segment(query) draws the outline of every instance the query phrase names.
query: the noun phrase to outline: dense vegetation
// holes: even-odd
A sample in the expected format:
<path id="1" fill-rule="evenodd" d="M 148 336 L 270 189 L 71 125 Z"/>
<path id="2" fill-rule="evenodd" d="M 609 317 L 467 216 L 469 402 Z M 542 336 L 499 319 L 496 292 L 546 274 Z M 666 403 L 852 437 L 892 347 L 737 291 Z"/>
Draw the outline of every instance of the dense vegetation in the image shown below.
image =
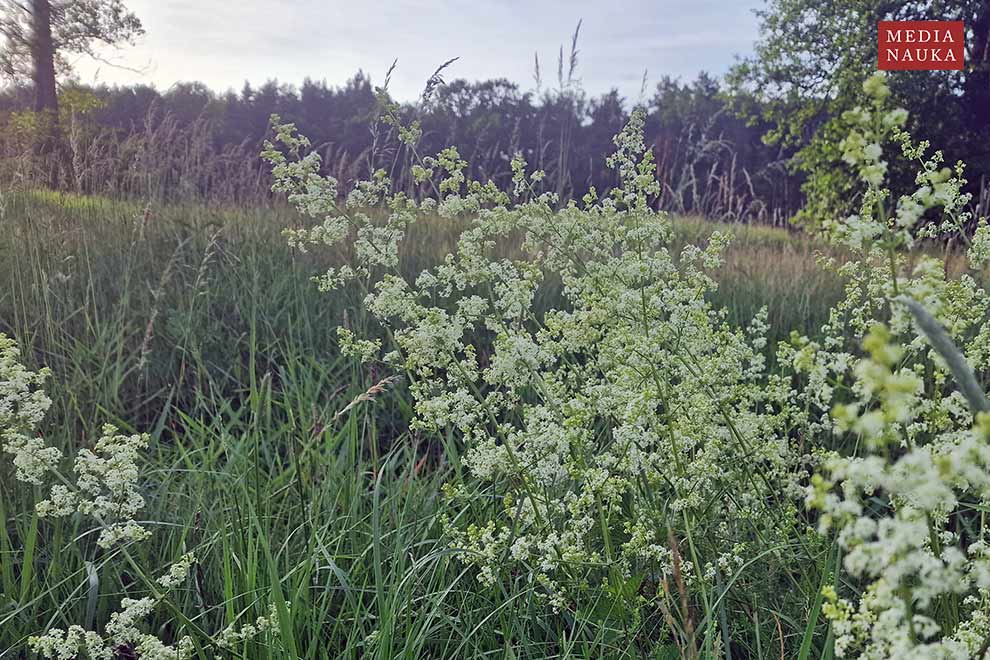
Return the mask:
<path id="1" fill-rule="evenodd" d="M 815 226 L 823 217 L 850 212 L 855 183 L 848 169 L 834 167 L 842 128 L 839 116 L 858 102 L 859 83 L 875 68 L 877 20 L 910 20 L 933 16 L 966 21 L 968 31 L 965 70 L 908 72 L 890 77 L 894 102 L 911 110 L 910 125 L 974 168 L 968 189 L 985 212 L 990 206 L 990 185 L 982 174 L 990 167 L 990 10 L 982 0 L 951 3 L 930 0 L 814 2 L 807 0 L 774 0 L 760 11 L 761 35 L 755 54 L 734 66 L 724 82 L 702 72 L 693 82 L 664 78 L 637 99 L 625 99 L 615 90 L 594 96 L 583 91 L 578 78 L 577 31 L 569 53 L 562 51 L 553 73 L 540 75 L 535 90 L 504 79 L 472 82 L 462 79 L 431 85 L 431 93 L 399 109 L 403 121 L 420 121 L 424 154 L 453 145 L 467 159 L 471 176 L 509 186 L 511 158 L 518 152 L 548 174 L 539 189 L 577 200 L 593 185 L 600 193 L 617 183 L 600 164 L 611 151 L 611 138 L 627 121 L 634 105 L 646 106 L 645 136 L 657 156 L 658 177 L 666 191 L 659 202 L 666 210 L 700 214 L 732 221 L 788 222 L 794 215 Z M 61 187 L 74 191 L 176 201 L 195 198 L 212 203 L 260 203 L 269 201 L 268 185 L 257 155 L 273 112 L 297 124 L 323 156 L 324 171 L 349 184 L 385 166 L 396 188 L 412 190 L 411 157 L 394 139 L 392 126 L 369 130 L 382 115 L 382 98 L 369 75 L 360 72 L 341 86 L 309 79 L 296 86 L 278 80 L 222 92 L 195 82 L 177 84 L 163 92 L 147 86 L 115 87 L 63 84 L 58 98 L 64 143 L 55 160 L 32 158 L 39 127 L 35 85 L 14 84 L 0 95 L 0 152 L 4 157 L 0 178 L 6 182 L 49 180 L 57 171 Z M 124 16 L 119 26 L 105 19 L 97 28 L 109 31 L 108 40 L 130 38 L 135 19 L 118 8 L 109 14 Z M 907 185 L 914 174 L 910 164 L 892 155 L 891 174 L 898 185 Z M 435 83 L 457 74 L 460 62 L 441 70 Z M 86 0 L 86 4 L 119 6 L 119 1 Z M 17 62 L 0 65 L 15 74 Z M 387 89 L 387 76 L 374 82 Z"/>
<path id="2" fill-rule="evenodd" d="M 560 62 L 556 89 L 530 94 L 505 81 L 444 83 L 450 62 L 437 69 L 416 104 L 397 103 L 361 73 L 340 89 L 309 81 L 298 90 L 273 83 L 220 96 L 194 84 L 171 89 L 54 87 L 61 55 L 134 35 L 143 27 L 119 0 L 36 0 L 9 4 L 0 29 L 8 44 L 0 68 L 14 73 L 31 55 L 34 110 L 17 85 L 6 93 L 0 183 L 0 359 L 0 657 L 120 659 L 249 658 L 835 658 L 960 660 L 985 657 L 990 647 L 990 320 L 988 195 L 957 155 L 980 161 L 985 143 L 981 60 L 962 73 L 908 78 L 869 73 L 869 53 L 851 45 L 833 70 L 818 60 L 822 46 L 865 35 L 878 16 L 922 16 L 934 3 L 857 3 L 848 11 L 805 0 L 770 1 L 756 57 L 739 65 L 725 86 L 704 74 L 688 86 L 664 79 L 652 99 L 629 109 L 615 92 L 590 100 L 573 80 L 577 46 Z M 987 42 L 986 7 L 957 2 L 977 44 Z M 906 130 L 921 126 L 940 137 L 962 129 L 950 158 Z M 800 205 L 804 231 L 759 225 L 786 221 Z M 917 100 L 928 93 L 941 100 L 939 111 Z"/>
<path id="3" fill-rule="evenodd" d="M 69 454 L 98 438 L 103 423 L 151 434 L 151 448 L 142 455 L 142 472 L 149 477 L 143 518 L 168 522 L 154 528 L 154 542 L 138 552 L 138 559 L 157 565 L 194 548 L 202 562 L 195 578 L 174 602 L 204 627 L 265 615 L 272 574 L 282 578 L 299 625 L 299 653 L 305 657 L 367 652 L 366 638 L 382 628 L 391 632 L 393 655 L 466 657 L 527 644 L 535 656 L 583 627 L 578 621 L 549 621 L 534 593 L 519 592 L 511 599 L 477 592 L 475 577 L 453 562 L 440 533 L 440 520 L 448 511 L 438 489 L 460 469 L 457 445 L 406 430 L 412 404 L 401 382 L 337 419 L 336 414 L 386 374 L 339 355 L 334 326 L 368 327 L 358 296 L 322 294 L 307 278 L 326 266 L 327 254 L 293 255 L 279 234 L 283 226 L 298 226 L 301 218 L 283 209 L 231 212 L 196 206 L 154 207 L 90 197 L 33 193 L 5 196 L 0 278 L 13 284 L 0 297 L 0 330 L 20 340 L 24 361 L 53 369 L 45 388 L 54 402 L 45 427 L 45 440 Z M 0 486 L 8 535 L 3 543 L 5 600 L 0 606 L 0 648 L 18 648 L 50 620 L 58 628 L 85 619 L 90 591 L 85 565 L 95 560 L 101 569 L 92 622 L 105 621 L 121 595 L 139 592 L 132 569 L 115 566 L 113 556 L 96 557 L 92 540 L 71 524 L 53 538 L 29 512 L 35 493 L 5 478 Z M 728 309 L 733 322 L 746 323 L 766 304 L 774 326 L 812 333 L 825 319 L 825 303 L 841 296 L 840 282 L 814 265 L 814 247 L 780 230 L 721 227 L 737 236 L 717 274 L 724 287 L 712 293 L 712 304 Z M 435 217 L 410 238 L 419 256 L 406 262 L 412 272 L 433 265 L 453 248 L 459 226 Z M 675 223 L 675 244 L 682 246 L 703 240 L 713 226 L 686 218 Z M 30 572 L 21 577 L 23 544 L 34 535 Z M 778 643 L 772 616 L 762 621 L 768 645 Z M 580 646 L 604 633 L 588 628 L 569 644 Z M 271 544 L 270 564 L 263 543 Z"/>
<path id="4" fill-rule="evenodd" d="M 240 93 L 217 94 L 199 84 L 179 84 L 163 93 L 148 87 L 118 88 L 68 87 L 63 93 L 63 123 L 69 127 L 72 174 L 64 187 L 73 191 L 173 201 L 194 198 L 215 203 L 268 203 L 270 192 L 257 154 L 273 112 L 300 125 L 323 155 L 326 172 L 350 184 L 380 165 L 391 170 L 396 187 L 413 189 L 409 157 L 397 144 L 390 126 L 373 130 L 383 104 L 368 76 L 360 72 L 339 89 L 309 79 L 298 88 L 272 81 L 255 88 L 246 83 Z M 603 191 L 617 183 L 600 164 L 611 148 L 611 138 L 628 120 L 630 104 L 615 91 L 589 98 L 576 84 L 564 80 L 548 91 L 530 92 L 507 80 L 472 82 L 458 79 L 435 87 L 429 97 L 399 110 L 405 120 L 418 119 L 423 129 L 422 148 L 432 153 L 452 145 L 471 162 L 471 175 L 507 186 L 511 183 L 510 159 L 517 151 L 549 173 L 542 186 L 566 198 L 582 196 L 591 186 Z M 660 160 L 666 203 L 671 210 L 717 216 L 729 220 L 760 220 L 781 223 L 798 208 L 798 184 L 786 175 L 786 151 L 762 144 L 766 123 L 752 124 L 732 111 L 717 80 L 703 74 L 688 84 L 664 78 L 644 101 L 650 109 L 646 129 Z M 0 122 L 7 127 L 1 145 L 8 158 L 4 176 L 9 180 L 39 178 L 32 168 L 49 167 L 30 157 L 35 124 L 17 110 L 28 104 L 29 90 L 13 90 L 0 103 Z"/>
<path id="5" fill-rule="evenodd" d="M 816 225 L 823 218 L 855 211 L 856 178 L 848 171 L 834 166 L 845 127 L 841 114 L 859 104 L 860 83 L 877 67 L 877 23 L 882 20 L 958 20 L 966 23 L 965 67 L 958 71 L 915 71 L 892 75 L 888 83 L 894 104 L 911 109 L 909 129 L 922 131 L 928 139 L 971 166 L 973 192 L 983 189 L 985 214 L 990 205 L 986 172 L 990 171 L 990 5 L 983 0 L 899 0 L 891 2 L 871 0 L 772 0 L 759 11 L 762 31 L 754 52 L 730 72 L 730 86 L 745 104 L 751 96 L 761 102 L 747 111 L 774 124 L 767 136 L 774 143 L 795 146 L 793 166 L 804 174 L 802 219 Z M 915 171 L 912 163 L 891 157 L 891 179 L 905 187 L 911 184 Z"/>
<path id="6" fill-rule="evenodd" d="M 392 189 L 383 172 L 343 196 L 294 127 L 280 123 L 265 152 L 279 190 L 301 211 L 229 211 L 190 207 L 147 207 L 88 196 L 21 193 L 4 197 L 5 275 L 14 285 L 1 301 L 6 327 L 30 352 L 2 339 L 4 445 L 16 478 L 3 481 L 3 641 L 14 652 L 27 646 L 48 657 L 210 657 L 479 657 L 973 657 L 988 637 L 984 511 L 989 463 L 984 388 L 988 308 L 981 284 L 990 249 L 985 223 L 966 254 L 918 240 L 963 231 L 969 222 L 963 179 L 900 132 L 907 114 L 890 107 L 882 77 L 865 84 L 866 105 L 848 114 L 843 152 L 864 179 L 862 213 L 828 225 L 824 243 L 772 229 L 714 227 L 702 221 L 673 221 L 649 202 L 660 190 L 638 112 L 614 140 L 618 193 L 557 209 L 555 195 L 531 190 L 544 174 L 516 159 L 513 196 L 465 176 L 466 165 L 452 149 L 420 160 L 414 176 L 442 196 L 416 200 Z M 891 137 L 920 162 L 919 189 L 893 201 L 878 170 Z M 416 151 L 418 132 L 392 117 L 408 147 Z M 276 236 L 285 225 L 296 254 Z M 832 264 L 824 270 L 811 262 L 815 251 Z"/>

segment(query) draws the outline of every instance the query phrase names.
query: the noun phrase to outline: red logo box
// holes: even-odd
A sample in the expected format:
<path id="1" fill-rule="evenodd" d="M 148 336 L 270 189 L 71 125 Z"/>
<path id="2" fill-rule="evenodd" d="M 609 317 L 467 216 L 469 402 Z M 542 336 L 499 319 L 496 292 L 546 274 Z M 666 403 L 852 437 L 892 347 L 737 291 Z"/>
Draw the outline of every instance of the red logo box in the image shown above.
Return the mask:
<path id="1" fill-rule="evenodd" d="M 964 70 L 965 30 L 963 21 L 879 21 L 878 26 L 878 69 L 883 70 Z"/>

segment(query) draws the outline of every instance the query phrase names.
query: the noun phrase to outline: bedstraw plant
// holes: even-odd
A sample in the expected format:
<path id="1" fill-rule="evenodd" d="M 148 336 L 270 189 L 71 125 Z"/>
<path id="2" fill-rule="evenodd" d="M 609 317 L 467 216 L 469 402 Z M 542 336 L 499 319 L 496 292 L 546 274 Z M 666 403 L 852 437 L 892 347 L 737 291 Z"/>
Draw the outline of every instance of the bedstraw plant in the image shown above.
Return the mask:
<path id="1" fill-rule="evenodd" d="M 95 444 L 66 457 L 38 433 L 51 401 L 42 391 L 47 372 L 22 367 L 16 344 L 0 334 L 0 436 L 10 472 L 36 490 L 35 525 L 72 519 L 90 545 L 89 567 L 117 561 L 135 576 L 144 595 L 123 597 L 104 621 L 58 627 L 44 623 L 26 645 L 44 657 L 237 657 L 262 649 L 273 655 L 463 656 L 468 648 L 512 657 L 982 658 L 990 647 L 990 410 L 983 380 L 990 369 L 990 304 L 981 283 L 990 255 L 990 226 L 967 213 L 963 165 L 944 167 L 942 154 L 903 131 L 907 111 L 888 107 L 888 90 L 881 74 L 863 83 L 864 105 L 845 113 L 848 129 L 840 151 L 862 186 L 859 214 L 823 223 L 825 238 L 843 250 L 844 258 L 821 256 L 845 284 L 842 298 L 814 337 L 795 332 L 773 346 L 766 310 L 740 324 L 712 302 L 729 235 L 715 231 L 699 244 L 675 249 L 673 222 L 656 203 L 660 190 L 651 149 L 643 141 L 644 112 L 634 111 L 607 163 L 619 185 L 601 196 L 591 189 L 579 202 L 538 190 L 543 175 L 517 156 L 511 162 L 513 190 L 470 179 L 455 149 L 424 156 L 418 149 L 419 129 L 388 115 L 411 159 L 423 198 L 397 191 L 384 170 L 343 192 L 293 125 L 273 117 L 274 136 L 262 155 L 272 167 L 274 191 L 316 223 L 284 232 L 298 250 L 334 255 L 335 262 L 313 279 L 326 294 L 350 299 L 355 291 L 374 323 L 342 321 L 336 339 L 344 357 L 366 364 L 377 382 L 305 439 L 267 452 L 274 491 L 250 491 L 242 484 L 260 483 L 260 443 L 246 464 L 227 440 L 181 457 L 189 471 L 228 452 L 229 463 L 211 470 L 254 470 L 235 477 L 244 493 L 266 493 L 280 503 L 288 492 L 313 499 L 297 503 L 285 537 L 252 541 L 238 569 L 250 573 L 264 547 L 270 581 L 261 616 L 240 616 L 232 604 L 241 596 L 226 588 L 222 600 L 211 598 L 228 625 L 210 628 L 216 613 L 192 612 L 172 599 L 203 561 L 234 542 L 226 531 L 162 564 L 135 550 L 154 543 L 153 525 L 140 519 L 151 477 L 142 471 L 150 437 L 107 426 Z M 325 439 L 325 427 L 345 420 L 400 382 L 410 394 L 409 444 L 381 459 L 378 443 L 344 452 Z M 454 249 L 431 265 L 414 240 L 418 223 L 438 223 L 457 237 Z M 919 165 L 915 189 L 898 196 L 886 187 L 891 148 Z M 430 521 L 400 524 L 400 514 L 379 505 L 390 488 L 404 511 L 439 497 Z M 369 523 L 371 542 L 365 551 L 333 552 L 330 524 L 355 537 Z M 407 567 L 396 573 L 396 595 L 388 594 L 384 544 L 417 537 L 390 559 Z M 967 242 L 965 270 L 949 272 L 950 250 L 937 248 L 960 240 Z M 371 587 L 352 589 L 347 569 L 359 572 L 362 562 L 372 562 Z M 526 625 L 514 626 L 505 619 L 513 602 L 525 603 Z M 258 443 L 259 395 L 252 379 L 252 435 Z M 196 598 L 205 607 L 206 577 L 196 574 Z M 345 471 L 360 472 L 351 485 L 332 490 Z M 219 563 L 225 576 L 233 574 L 232 552 Z M 257 512 L 248 520 L 245 534 L 262 527 Z M 169 620 L 154 633 L 142 622 Z M 374 503 L 360 516 L 356 497 Z M 405 454 L 409 470 L 389 463 Z M 188 431 L 204 422 L 185 417 Z"/>

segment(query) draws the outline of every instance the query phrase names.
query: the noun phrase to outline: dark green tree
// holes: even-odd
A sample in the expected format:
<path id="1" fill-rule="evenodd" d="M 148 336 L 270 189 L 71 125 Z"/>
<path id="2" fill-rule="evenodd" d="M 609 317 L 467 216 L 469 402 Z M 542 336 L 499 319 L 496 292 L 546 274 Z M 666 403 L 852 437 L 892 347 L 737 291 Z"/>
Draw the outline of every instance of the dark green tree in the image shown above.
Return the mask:
<path id="1" fill-rule="evenodd" d="M 860 102 L 862 81 L 877 68 L 877 32 L 879 20 L 963 20 L 966 24 L 966 67 L 964 71 L 917 71 L 893 72 L 889 81 L 895 102 L 912 112 L 912 128 L 923 127 L 924 135 L 944 148 L 950 161 L 960 157 L 977 171 L 987 171 L 990 160 L 990 51 L 987 46 L 990 29 L 990 2 L 982 0 L 769 0 L 766 7 L 757 11 L 760 21 L 760 36 L 752 56 L 740 62 L 728 76 L 740 109 L 771 124 L 766 140 L 799 147 L 793 164 L 807 176 L 803 188 L 808 201 L 803 217 L 808 220 L 846 210 L 852 205 L 850 176 L 835 166 L 841 134 L 838 115 Z"/>

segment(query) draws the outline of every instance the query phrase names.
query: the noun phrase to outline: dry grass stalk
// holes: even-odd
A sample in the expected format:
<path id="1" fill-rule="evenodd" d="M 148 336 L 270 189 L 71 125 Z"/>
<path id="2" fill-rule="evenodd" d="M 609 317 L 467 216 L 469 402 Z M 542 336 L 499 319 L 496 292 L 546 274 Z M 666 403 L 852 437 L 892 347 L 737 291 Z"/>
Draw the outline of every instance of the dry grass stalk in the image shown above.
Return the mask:
<path id="1" fill-rule="evenodd" d="M 383 378 L 364 392 L 356 397 L 342 409 L 335 414 L 334 419 L 338 419 L 356 406 L 362 403 L 374 401 L 377 396 L 385 392 L 388 387 L 397 382 L 401 377 L 394 375 Z"/>

